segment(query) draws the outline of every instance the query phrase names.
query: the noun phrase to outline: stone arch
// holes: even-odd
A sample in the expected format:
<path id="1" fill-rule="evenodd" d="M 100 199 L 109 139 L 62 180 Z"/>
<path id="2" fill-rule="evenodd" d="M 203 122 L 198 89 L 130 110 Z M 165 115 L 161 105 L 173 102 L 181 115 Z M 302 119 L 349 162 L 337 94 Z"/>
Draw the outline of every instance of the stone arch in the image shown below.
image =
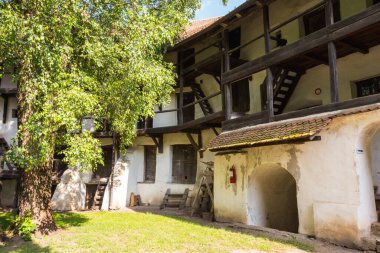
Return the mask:
<path id="1" fill-rule="evenodd" d="M 249 178 L 248 187 L 248 192 L 247 196 L 249 211 L 249 220 L 252 225 L 267 227 L 292 232 L 298 232 L 299 221 L 298 218 L 297 195 L 297 187 L 295 178 L 284 168 L 277 164 L 265 164 L 255 168 Z"/>

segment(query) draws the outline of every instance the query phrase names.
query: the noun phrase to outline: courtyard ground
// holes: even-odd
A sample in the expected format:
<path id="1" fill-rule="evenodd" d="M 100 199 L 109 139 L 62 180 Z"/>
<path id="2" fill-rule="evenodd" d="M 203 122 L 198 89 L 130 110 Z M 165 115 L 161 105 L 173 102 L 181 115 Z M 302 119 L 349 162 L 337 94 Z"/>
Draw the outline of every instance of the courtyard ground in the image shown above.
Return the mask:
<path id="1" fill-rule="evenodd" d="M 305 252 L 358 252 L 332 245 L 328 243 L 294 234 L 268 229 L 244 226 L 237 224 L 210 222 L 194 217 L 190 217 L 184 212 L 173 209 L 159 210 L 155 207 L 143 207 L 116 212 L 95 212 L 57 213 L 54 216 L 57 224 L 60 229 L 51 235 L 35 238 L 30 242 L 24 242 L 18 238 L 7 241 L 0 248 L 0 252 L 234 252 L 238 253 L 245 252 L 255 253 L 270 252 L 298 253 Z M 3 230 L 10 224 L 12 217 L 9 213 L 0 213 L 0 224 Z"/>

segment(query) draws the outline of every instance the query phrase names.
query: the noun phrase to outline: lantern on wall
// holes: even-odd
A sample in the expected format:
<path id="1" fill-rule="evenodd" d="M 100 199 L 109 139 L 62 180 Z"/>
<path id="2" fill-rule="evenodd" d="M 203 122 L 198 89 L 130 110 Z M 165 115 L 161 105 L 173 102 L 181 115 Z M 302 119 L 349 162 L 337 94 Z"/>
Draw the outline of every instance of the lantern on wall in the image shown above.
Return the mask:
<path id="1" fill-rule="evenodd" d="M 236 169 L 234 165 L 229 169 L 229 180 L 230 184 L 236 184 Z"/>

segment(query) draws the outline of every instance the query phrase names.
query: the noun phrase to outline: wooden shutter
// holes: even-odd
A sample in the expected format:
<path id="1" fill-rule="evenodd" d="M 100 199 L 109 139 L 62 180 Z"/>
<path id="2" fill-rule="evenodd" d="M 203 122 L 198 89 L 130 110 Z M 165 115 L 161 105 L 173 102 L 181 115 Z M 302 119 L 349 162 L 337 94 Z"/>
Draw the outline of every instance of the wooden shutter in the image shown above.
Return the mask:
<path id="1" fill-rule="evenodd" d="M 172 178 L 172 182 L 175 183 L 187 184 L 191 184 L 195 183 L 197 166 L 197 152 L 192 145 L 173 145 L 173 155 Z"/>
<path id="2" fill-rule="evenodd" d="M 144 180 L 146 182 L 155 182 L 156 166 L 156 157 L 157 147 L 155 146 L 144 146 L 145 167 Z"/>

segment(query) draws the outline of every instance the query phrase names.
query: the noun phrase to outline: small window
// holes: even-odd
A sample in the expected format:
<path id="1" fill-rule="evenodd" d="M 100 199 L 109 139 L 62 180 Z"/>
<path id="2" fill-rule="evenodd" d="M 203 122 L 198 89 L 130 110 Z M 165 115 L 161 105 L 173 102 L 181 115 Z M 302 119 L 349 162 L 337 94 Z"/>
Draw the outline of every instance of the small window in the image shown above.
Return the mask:
<path id="1" fill-rule="evenodd" d="M 235 48 L 240 46 L 241 42 L 241 28 L 239 27 L 229 31 L 228 36 L 229 49 L 231 50 Z M 237 50 L 231 53 L 231 57 L 238 59 L 240 58 L 240 50 Z"/>
<path id="2" fill-rule="evenodd" d="M 250 109 L 250 99 L 249 82 L 248 78 L 247 78 L 236 82 L 232 84 L 231 88 L 232 96 L 232 108 L 233 112 L 244 113 L 249 111 Z"/>
<path id="3" fill-rule="evenodd" d="M 17 109 L 12 109 L 12 118 L 17 118 L 18 117 L 18 113 Z"/>
<path id="4" fill-rule="evenodd" d="M 155 182 L 156 166 L 156 155 L 157 147 L 155 146 L 144 146 L 144 153 L 145 165 L 144 178 L 144 182 L 154 183 Z"/>
<path id="5" fill-rule="evenodd" d="M 173 153 L 172 176 L 172 183 L 189 184 L 194 184 L 196 179 L 197 163 L 197 152 L 195 148 L 191 145 L 173 145 Z"/>
<path id="6" fill-rule="evenodd" d="M 325 6 L 323 6 L 315 10 L 310 13 L 304 15 L 303 17 L 303 21 L 304 25 L 305 35 L 308 35 L 321 29 L 325 27 L 326 26 L 325 13 Z M 340 6 L 339 1 L 334 1 L 333 7 L 334 15 L 334 20 L 335 22 L 340 20 L 341 19 L 340 14 Z"/>
<path id="7" fill-rule="evenodd" d="M 356 82 L 357 94 L 358 97 L 361 97 L 376 94 L 380 93 L 380 76 L 376 77 L 375 77 L 365 80 Z"/>

